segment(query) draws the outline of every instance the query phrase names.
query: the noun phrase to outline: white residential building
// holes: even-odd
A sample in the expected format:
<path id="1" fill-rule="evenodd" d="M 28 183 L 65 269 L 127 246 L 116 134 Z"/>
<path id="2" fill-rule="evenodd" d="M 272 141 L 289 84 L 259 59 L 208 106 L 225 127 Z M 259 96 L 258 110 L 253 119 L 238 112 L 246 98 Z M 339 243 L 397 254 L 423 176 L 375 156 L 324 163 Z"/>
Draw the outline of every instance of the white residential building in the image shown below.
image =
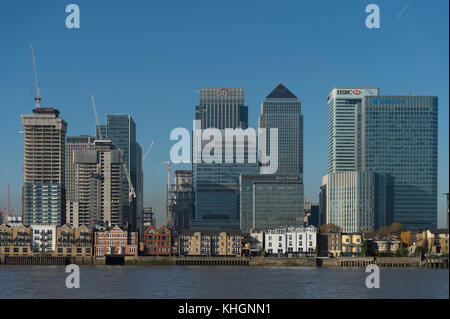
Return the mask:
<path id="1" fill-rule="evenodd" d="M 56 225 L 31 225 L 32 233 L 32 250 L 35 252 L 51 252 L 55 251 L 56 245 Z"/>
<path id="2" fill-rule="evenodd" d="M 268 230 L 265 234 L 264 249 L 267 254 L 306 254 L 310 255 L 314 254 L 315 249 L 317 245 L 317 229 L 314 225 L 308 227 L 300 227 L 296 228 L 292 227 L 286 228 L 281 228 L 273 230 Z"/>

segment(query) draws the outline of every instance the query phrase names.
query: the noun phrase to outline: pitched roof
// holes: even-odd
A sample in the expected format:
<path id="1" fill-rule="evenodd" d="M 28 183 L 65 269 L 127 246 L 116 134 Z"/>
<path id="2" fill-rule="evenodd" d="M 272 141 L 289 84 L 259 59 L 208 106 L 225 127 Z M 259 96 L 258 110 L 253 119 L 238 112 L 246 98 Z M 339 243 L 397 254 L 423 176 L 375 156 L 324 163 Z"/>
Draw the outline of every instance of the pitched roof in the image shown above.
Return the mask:
<path id="1" fill-rule="evenodd" d="M 236 229 L 220 230 L 203 230 L 191 229 L 187 229 L 185 230 L 180 230 L 179 233 L 181 235 L 190 236 L 197 232 L 203 235 L 211 236 L 218 235 L 221 233 L 225 233 L 232 236 L 241 235 L 242 233 L 241 231 Z"/>
<path id="2" fill-rule="evenodd" d="M 266 97 L 269 98 L 275 98 L 280 99 L 289 98 L 298 98 L 281 83 Z"/>

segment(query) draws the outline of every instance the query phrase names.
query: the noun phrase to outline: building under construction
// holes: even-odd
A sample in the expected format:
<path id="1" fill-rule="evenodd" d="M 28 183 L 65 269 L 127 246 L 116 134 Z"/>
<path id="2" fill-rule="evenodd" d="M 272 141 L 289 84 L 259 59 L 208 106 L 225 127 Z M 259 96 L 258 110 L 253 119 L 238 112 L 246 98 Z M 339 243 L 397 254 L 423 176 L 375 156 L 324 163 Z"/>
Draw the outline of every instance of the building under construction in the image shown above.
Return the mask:
<path id="1" fill-rule="evenodd" d="M 190 228 L 190 221 L 193 216 L 193 203 L 192 180 L 192 170 L 175 170 L 174 175 L 175 183 L 170 185 L 168 195 L 168 213 L 170 222 L 169 226 L 173 231 L 177 231 Z"/>
<path id="2" fill-rule="evenodd" d="M 40 107 L 38 104 L 31 115 L 21 115 L 24 132 L 24 173 L 23 196 L 23 220 L 26 225 L 40 224 L 45 225 L 61 225 L 65 223 L 65 208 L 66 204 L 65 197 L 65 137 L 67 128 L 67 124 L 63 119 L 59 117 L 60 112 L 57 109 L 49 107 Z"/>

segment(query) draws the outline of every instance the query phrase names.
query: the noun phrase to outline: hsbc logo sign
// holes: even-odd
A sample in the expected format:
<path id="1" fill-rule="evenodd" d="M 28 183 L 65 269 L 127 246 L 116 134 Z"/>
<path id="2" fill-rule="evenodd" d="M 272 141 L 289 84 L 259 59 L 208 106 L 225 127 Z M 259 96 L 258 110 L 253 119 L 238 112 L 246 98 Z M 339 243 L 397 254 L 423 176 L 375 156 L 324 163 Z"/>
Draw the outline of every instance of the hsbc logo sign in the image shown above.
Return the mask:
<path id="1" fill-rule="evenodd" d="M 361 91 L 357 89 L 338 89 L 337 91 L 336 89 L 336 94 L 339 95 L 360 95 L 361 93 Z"/>

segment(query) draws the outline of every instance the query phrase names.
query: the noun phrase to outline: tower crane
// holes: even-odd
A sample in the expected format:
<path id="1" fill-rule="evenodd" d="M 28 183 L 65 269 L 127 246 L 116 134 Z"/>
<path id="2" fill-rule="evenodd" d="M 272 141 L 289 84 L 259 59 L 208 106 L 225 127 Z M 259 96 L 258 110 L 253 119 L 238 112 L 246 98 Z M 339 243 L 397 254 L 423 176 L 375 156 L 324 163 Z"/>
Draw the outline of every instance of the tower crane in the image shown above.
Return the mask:
<path id="1" fill-rule="evenodd" d="M 154 140 L 152 140 L 151 144 L 144 155 L 142 159 L 142 161 L 143 163 L 148 156 L 154 144 Z"/>
<path id="2" fill-rule="evenodd" d="M 127 169 L 125 165 L 125 163 L 122 164 L 126 175 L 129 187 L 129 202 L 133 201 L 132 200 L 132 198 L 136 198 L 136 194 L 130 178 L 130 176 Z"/>
<path id="3" fill-rule="evenodd" d="M 2 217 L 11 216 L 12 216 L 14 211 L 15 210 L 11 209 L 10 192 L 10 185 L 8 182 L 8 207 L 3 209 L 0 206 L 0 212 L 2 216 Z"/>
<path id="4" fill-rule="evenodd" d="M 42 99 L 42 97 L 40 95 L 40 86 L 38 81 L 36 65 L 35 60 L 34 50 L 32 45 L 30 45 L 31 52 L 32 58 L 32 62 L 34 75 L 34 79 L 36 90 L 36 96 L 35 98 L 36 108 L 39 108 L 40 106 L 40 102 Z"/>
<path id="5" fill-rule="evenodd" d="M 93 105 L 93 109 L 96 121 L 97 128 L 98 134 L 101 140 L 103 139 L 102 134 L 100 127 L 98 116 L 98 114 L 97 110 L 93 93 L 90 93 L 92 105 Z"/>

